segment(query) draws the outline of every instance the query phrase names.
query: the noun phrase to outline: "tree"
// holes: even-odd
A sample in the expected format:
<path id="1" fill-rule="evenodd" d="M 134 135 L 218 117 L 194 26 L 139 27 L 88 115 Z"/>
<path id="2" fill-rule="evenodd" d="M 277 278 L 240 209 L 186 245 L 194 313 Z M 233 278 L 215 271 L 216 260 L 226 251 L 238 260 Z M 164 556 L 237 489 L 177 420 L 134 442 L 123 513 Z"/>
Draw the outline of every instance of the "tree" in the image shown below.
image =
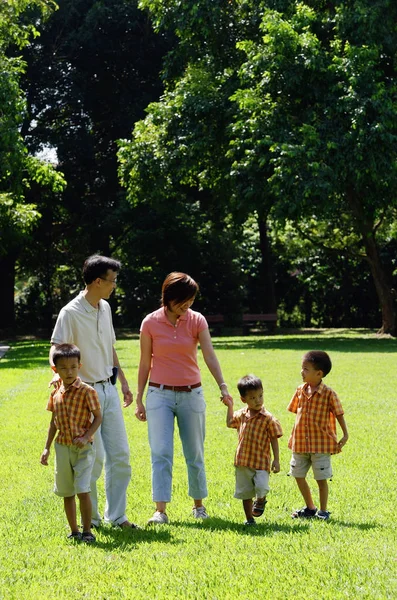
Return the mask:
<path id="1" fill-rule="evenodd" d="M 262 38 L 259 42 L 245 41 L 238 46 L 247 54 L 240 71 L 241 87 L 234 97 L 239 107 L 240 115 L 234 124 L 233 154 L 235 171 L 248 178 L 262 163 L 266 172 L 266 183 L 276 200 L 273 212 L 275 218 L 299 220 L 303 216 L 322 216 L 337 224 L 342 214 L 349 214 L 352 226 L 359 237 L 374 281 L 382 311 L 382 332 L 396 335 L 396 308 L 390 275 L 382 262 L 380 249 L 377 241 L 380 224 L 394 217 L 397 198 L 397 111 L 396 96 L 397 5 L 387 0 L 376 2 L 362 0 L 349 4 L 344 2 L 308 3 L 287 2 L 285 15 L 270 9 L 264 12 L 261 26 Z"/>
<path id="2" fill-rule="evenodd" d="M 59 192 L 64 184 L 63 177 L 48 165 L 29 155 L 20 132 L 26 110 L 25 97 L 20 85 L 21 78 L 26 66 L 21 57 L 14 50 L 21 51 L 37 33 L 34 21 L 24 20 L 24 16 L 34 8 L 38 10 L 41 18 L 47 17 L 56 5 L 52 2 L 45 0 L 11 0 L 0 5 L 0 68 L 1 72 L 0 85 L 0 175 L 0 267 L 2 274 L 2 293 L 0 297 L 0 328 L 12 328 L 14 321 L 14 299 L 15 265 L 22 246 L 26 242 L 33 227 L 40 217 L 36 204 L 26 201 L 26 192 L 33 183 L 37 184 L 41 189 L 47 187 Z"/>

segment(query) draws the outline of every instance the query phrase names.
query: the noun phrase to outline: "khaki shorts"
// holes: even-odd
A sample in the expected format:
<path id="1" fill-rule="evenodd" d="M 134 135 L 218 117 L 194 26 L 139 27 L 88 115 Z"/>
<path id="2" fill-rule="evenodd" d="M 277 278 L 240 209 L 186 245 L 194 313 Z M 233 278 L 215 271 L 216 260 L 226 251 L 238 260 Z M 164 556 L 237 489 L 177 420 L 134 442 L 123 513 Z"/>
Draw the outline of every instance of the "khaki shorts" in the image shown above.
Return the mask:
<path id="1" fill-rule="evenodd" d="M 71 446 L 55 443 L 56 462 L 55 465 L 55 478 L 54 493 L 59 496 L 64 497 L 70 497 L 77 494 L 90 492 L 90 488 L 91 474 L 95 457 L 95 452 L 92 444 L 88 443 L 81 449 L 73 445 Z"/>
<path id="2" fill-rule="evenodd" d="M 329 454 L 313 453 L 314 454 L 306 453 L 297 453 L 293 452 L 290 464 L 290 472 L 288 474 L 296 478 L 305 478 L 311 466 L 312 467 L 314 479 L 317 480 L 324 480 L 332 478 L 331 455 Z"/>
<path id="3" fill-rule="evenodd" d="M 269 491 L 269 472 L 264 470 L 257 470 L 246 467 L 241 467 L 237 466 L 235 469 L 236 485 L 234 497 L 241 500 L 251 499 L 255 497 L 262 498 L 266 496 Z"/>

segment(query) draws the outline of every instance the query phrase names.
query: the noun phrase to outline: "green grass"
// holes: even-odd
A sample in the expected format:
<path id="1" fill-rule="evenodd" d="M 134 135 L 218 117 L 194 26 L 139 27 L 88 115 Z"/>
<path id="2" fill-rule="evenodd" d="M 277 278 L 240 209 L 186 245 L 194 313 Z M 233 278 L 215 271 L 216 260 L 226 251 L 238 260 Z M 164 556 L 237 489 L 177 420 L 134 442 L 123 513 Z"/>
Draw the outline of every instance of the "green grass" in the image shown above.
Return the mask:
<path id="1" fill-rule="evenodd" d="M 47 469 L 39 464 L 50 417 L 45 409 L 50 375 L 47 343 L 30 341 L 11 343 L 12 349 L 0 362 L 0 482 L 0 600 L 88 599 L 93 600 L 140 599 L 244 599 L 259 598 L 286 599 L 397 598 L 396 490 L 396 440 L 397 340 L 379 339 L 368 331 L 333 331 L 283 336 L 215 338 L 214 343 L 225 377 L 234 392 L 237 378 L 252 371 L 263 379 L 266 406 L 281 422 L 285 433 L 281 441 L 281 474 L 271 475 L 271 490 L 264 518 L 257 519 L 257 528 L 245 530 L 242 502 L 233 498 L 234 486 L 233 458 L 237 434 L 225 426 L 226 409 L 219 400 L 219 392 L 205 367 L 201 367 L 207 402 L 206 463 L 210 497 L 204 502 L 212 518 L 202 523 L 193 522 L 180 443 L 176 435 L 173 500 L 168 509 L 171 525 L 149 529 L 144 525 L 152 512 L 149 452 L 146 425 L 136 421 L 132 407 L 124 412 L 130 442 L 133 476 L 128 495 L 128 515 L 143 528 L 138 532 L 126 532 L 104 526 L 98 533 L 95 547 L 67 542 L 67 528 L 61 500 L 53 494 L 53 453 Z M 286 444 L 295 417 L 285 409 L 299 381 L 302 352 L 315 347 L 330 352 L 334 367 L 325 382 L 339 392 L 351 438 L 341 454 L 333 458 L 334 478 L 330 485 L 330 522 L 296 522 L 290 518 L 291 510 L 303 506 L 295 482 L 287 476 L 290 453 Z M 138 340 L 128 339 L 117 342 L 118 354 L 135 391 L 138 357 Z M 310 480 L 317 500 L 316 483 Z M 235 391 L 235 407 L 241 407 Z M 103 484 L 100 489 L 103 506 Z"/>

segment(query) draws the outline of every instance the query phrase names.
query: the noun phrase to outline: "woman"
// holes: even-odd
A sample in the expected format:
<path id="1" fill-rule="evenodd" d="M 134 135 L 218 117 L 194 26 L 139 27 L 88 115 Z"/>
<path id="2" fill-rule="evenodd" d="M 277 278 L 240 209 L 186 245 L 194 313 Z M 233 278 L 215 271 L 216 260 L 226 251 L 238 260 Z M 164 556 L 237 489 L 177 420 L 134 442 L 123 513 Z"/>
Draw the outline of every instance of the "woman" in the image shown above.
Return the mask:
<path id="1" fill-rule="evenodd" d="M 194 499 L 193 516 L 198 519 L 208 518 L 202 499 L 207 496 L 206 478 L 204 464 L 205 403 L 197 360 L 197 347 L 199 343 L 206 364 L 225 398 L 230 398 L 226 384 L 223 380 L 221 369 L 213 348 L 207 322 L 201 314 L 190 309 L 198 291 L 198 285 L 188 274 L 173 272 L 166 277 L 162 287 L 161 308 L 146 316 L 141 325 L 140 346 L 141 350 L 135 415 L 141 421 L 147 421 L 152 464 L 152 492 L 156 510 L 148 523 L 161 524 L 169 523 L 165 505 L 171 500 L 174 420 L 176 416 L 188 473 L 189 495 Z M 146 410 L 142 398 L 150 372 L 150 377 L 146 399 Z"/>

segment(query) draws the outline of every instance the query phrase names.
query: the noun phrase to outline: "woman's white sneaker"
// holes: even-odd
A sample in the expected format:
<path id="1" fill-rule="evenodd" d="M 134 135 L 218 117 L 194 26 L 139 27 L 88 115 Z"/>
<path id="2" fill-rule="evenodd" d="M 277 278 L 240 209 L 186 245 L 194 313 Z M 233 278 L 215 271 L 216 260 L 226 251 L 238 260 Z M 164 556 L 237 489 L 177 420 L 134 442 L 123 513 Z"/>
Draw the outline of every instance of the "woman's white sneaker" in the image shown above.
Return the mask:
<path id="1" fill-rule="evenodd" d="M 152 517 L 148 520 L 148 524 L 168 524 L 169 520 L 167 515 L 163 512 L 157 511 L 156 510 Z"/>
<path id="2" fill-rule="evenodd" d="M 208 515 L 204 506 L 200 506 L 202 507 L 193 507 L 192 512 L 193 510 L 193 517 L 197 519 L 205 519 L 209 518 L 209 515 Z"/>

